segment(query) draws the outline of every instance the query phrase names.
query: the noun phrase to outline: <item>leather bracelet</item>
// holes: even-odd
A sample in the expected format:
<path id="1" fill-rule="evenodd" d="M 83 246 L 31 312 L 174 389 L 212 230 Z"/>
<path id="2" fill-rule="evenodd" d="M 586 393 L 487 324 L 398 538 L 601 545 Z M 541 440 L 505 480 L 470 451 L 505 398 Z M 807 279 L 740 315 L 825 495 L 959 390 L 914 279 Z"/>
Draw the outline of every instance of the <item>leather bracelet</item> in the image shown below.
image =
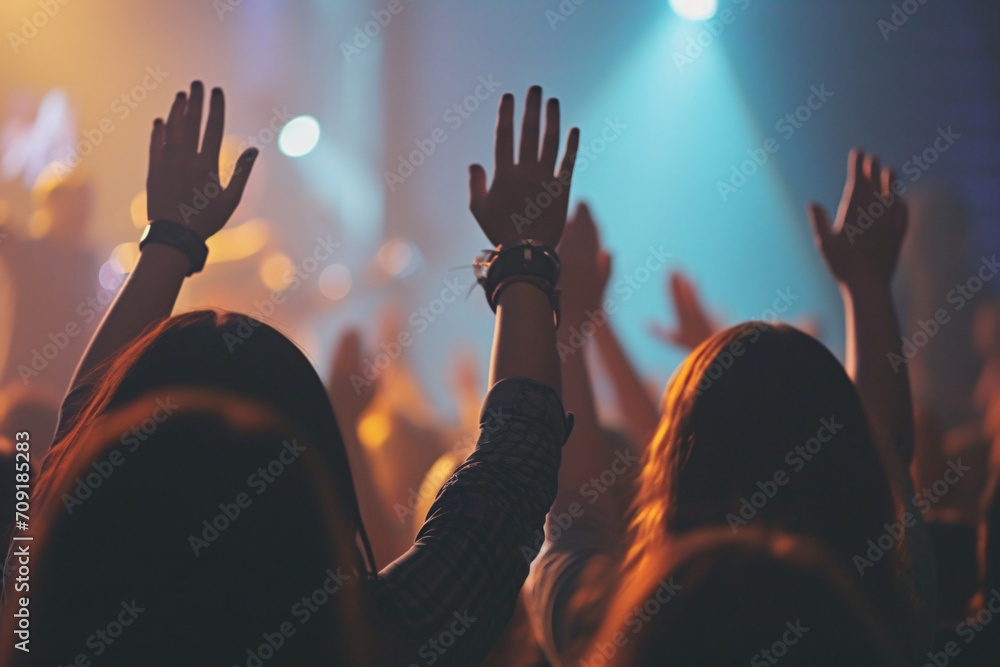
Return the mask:
<path id="1" fill-rule="evenodd" d="M 511 284 L 519 282 L 529 282 L 547 294 L 552 304 L 557 326 L 559 319 L 559 293 L 556 287 L 561 269 L 558 256 L 553 248 L 529 239 L 499 245 L 496 249 L 484 251 L 474 264 L 478 283 L 483 286 L 487 301 L 495 313 L 497 309 L 497 300 L 502 290 Z"/>
<path id="2" fill-rule="evenodd" d="M 492 295 L 487 298 L 495 312 L 501 294 L 505 289 L 514 284 L 521 283 L 527 283 L 533 285 L 547 295 L 552 309 L 556 328 L 558 328 L 561 316 L 560 299 L 560 291 L 544 280 L 528 275 L 513 275 L 500 282 L 494 289 Z"/>
<path id="3" fill-rule="evenodd" d="M 170 246 L 182 252 L 188 259 L 191 265 L 191 270 L 185 275 L 189 276 L 203 269 L 208 255 L 208 248 L 204 241 L 193 231 L 185 225 L 169 220 L 152 220 L 144 230 L 139 243 L 140 252 L 149 243 L 157 243 Z"/>

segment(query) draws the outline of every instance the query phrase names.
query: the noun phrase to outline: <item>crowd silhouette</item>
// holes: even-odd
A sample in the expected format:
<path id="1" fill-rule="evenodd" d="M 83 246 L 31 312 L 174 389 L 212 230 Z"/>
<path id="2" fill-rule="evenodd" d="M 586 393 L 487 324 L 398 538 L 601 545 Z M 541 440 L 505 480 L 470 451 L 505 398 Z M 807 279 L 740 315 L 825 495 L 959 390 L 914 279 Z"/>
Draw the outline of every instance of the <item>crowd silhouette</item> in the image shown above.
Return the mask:
<path id="1" fill-rule="evenodd" d="M 617 333 L 604 297 L 613 262 L 588 204 L 568 206 L 581 130 L 561 131 L 559 102 L 530 87 L 516 140 L 514 95 L 499 101 L 492 178 L 481 164 L 468 168 L 469 209 L 493 249 L 475 259 L 474 273 L 496 318 L 487 380 L 481 380 L 475 356 L 454 354 L 453 385 L 459 424 L 447 425 L 427 402 L 404 354 L 374 380 L 364 381 L 365 350 L 377 343 L 350 328 L 335 343 L 325 383 L 301 348 L 271 324 L 241 313 L 209 309 L 173 314 L 180 290 L 206 263 L 206 241 L 225 227 L 252 176 L 257 148 L 239 154 L 228 184 L 195 209 L 189 199 L 219 174 L 225 115 L 224 93 L 195 81 L 152 126 L 146 191 L 148 220 L 138 260 L 101 318 L 62 347 L 43 383 L 22 383 L 36 349 L 69 307 L 85 298 L 72 276 L 95 269 L 78 242 L 87 217 L 87 185 L 73 177 L 48 185 L 39 198 L 56 232 L 43 241 L 14 240 L 0 246 L 5 384 L 0 395 L 5 566 L 2 665 L 443 665 L 552 666 L 857 665 L 1000 665 L 1000 448 L 1000 308 L 988 298 L 947 334 L 968 363 L 953 370 L 939 350 L 910 363 L 896 312 L 926 320 L 929 276 L 922 265 L 934 241 L 935 207 L 903 200 L 895 171 L 861 147 L 849 151 L 843 195 L 834 215 L 816 201 L 804 208 L 818 252 L 843 300 L 847 349 L 843 365 L 819 340 L 815 324 L 756 320 L 729 324 L 702 303 L 694 277 L 675 270 L 664 287 L 677 324 L 651 324 L 651 333 L 687 354 L 657 400 Z M 28 552 L 14 511 L 31 489 L 30 604 L 19 577 Z M 40 256 L 67 269 L 43 284 L 27 282 L 25 265 Z M 621 427 L 606 423 L 598 411 L 597 382 L 621 415 Z M 52 301 L 45 320 L 28 316 L 26 295 Z M 23 456 L 21 432 L 31 432 L 31 457 Z M 549 204 L 524 211 L 541 191 Z M 382 327 L 392 332 L 397 316 L 389 309 Z M 386 431 L 372 447 L 371 423 Z M 19 646 L 29 625 L 31 652 Z"/>

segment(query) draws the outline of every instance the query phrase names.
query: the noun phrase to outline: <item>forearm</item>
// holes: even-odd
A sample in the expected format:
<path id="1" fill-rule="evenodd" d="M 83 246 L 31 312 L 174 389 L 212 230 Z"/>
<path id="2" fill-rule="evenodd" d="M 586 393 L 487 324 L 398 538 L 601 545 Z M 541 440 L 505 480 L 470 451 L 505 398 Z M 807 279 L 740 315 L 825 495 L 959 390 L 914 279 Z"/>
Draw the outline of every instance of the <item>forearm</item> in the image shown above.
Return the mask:
<path id="1" fill-rule="evenodd" d="M 143 250 L 134 268 L 92 338 L 75 372 L 70 385 L 71 391 L 96 367 L 119 352 L 142 333 L 148 326 L 170 316 L 186 274 L 190 268 L 189 260 L 181 251 L 162 244 L 149 244 Z"/>
<path id="2" fill-rule="evenodd" d="M 625 427 L 640 453 L 644 451 L 648 441 L 656 428 L 660 417 L 658 408 L 622 346 L 609 321 L 604 326 L 596 328 L 595 337 L 596 345 L 605 367 L 611 378 L 617 405 L 625 423 Z"/>
<path id="3" fill-rule="evenodd" d="M 580 488 L 591 479 L 599 476 L 607 464 L 606 450 L 596 409 L 591 382 L 585 357 L 585 349 L 576 349 L 567 341 L 569 327 L 563 327 L 559 333 L 560 349 L 570 350 L 562 359 L 563 398 L 565 409 L 574 415 L 574 426 L 569 438 L 563 448 L 563 459 L 559 472 L 559 491 L 552 509 L 556 512 L 566 512 L 570 505 L 581 501 Z M 608 503 L 602 503 L 596 506 L 605 509 Z"/>
<path id="4" fill-rule="evenodd" d="M 504 290 L 500 295 L 497 311 L 489 382 L 491 387 L 501 380 L 512 378 L 526 378 L 553 388 L 560 397 L 562 392 L 560 361 L 556 347 L 556 332 L 551 305 L 547 296 L 538 288 L 526 283 L 517 283 Z"/>
<path id="5" fill-rule="evenodd" d="M 841 290 L 845 306 L 846 336 L 847 341 L 846 360 L 847 372 L 853 380 L 868 412 L 874 435 L 880 443 L 890 445 L 904 469 L 908 469 L 913 455 L 913 412 L 907 363 L 892 363 L 890 355 L 901 355 L 901 336 L 889 285 L 878 288 L 861 289 L 842 286 Z"/>

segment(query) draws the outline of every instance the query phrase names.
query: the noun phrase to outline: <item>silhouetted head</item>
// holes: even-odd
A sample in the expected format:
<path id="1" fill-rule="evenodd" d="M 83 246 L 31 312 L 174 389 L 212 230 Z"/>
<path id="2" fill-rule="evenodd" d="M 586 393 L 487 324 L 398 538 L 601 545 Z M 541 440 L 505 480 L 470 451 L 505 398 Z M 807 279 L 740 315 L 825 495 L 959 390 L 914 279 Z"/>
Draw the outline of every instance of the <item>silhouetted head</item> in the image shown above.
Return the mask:
<path id="1" fill-rule="evenodd" d="M 369 664 L 359 658 L 365 632 L 361 595 L 362 577 L 353 540 L 317 447 L 306 430 L 292 424 L 265 404 L 217 392 L 169 387 L 171 409 L 140 442 L 126 436 L 154 415 L 163 416 L 164 399 L 158 390 L 108 414 L 68 453 L 53 482 L 55 497 L 37 516 L 32 549 L 30 602 L 31 664 L 73 664 L 81 653 L 96 663 L 118 665 L 245 664 Z M 8 586 L 4 639 L 8 657 L 15 654 L 11 612 L 17 607 L 18 593 Z"/>
<path id="2" fill-rule="evenodd" d="M 295 344 L 269 325 L 240 314 L 202 310 L 175 316 L 155 325 L 108 362 L 100 379 L 84 399 L 85 403 L 65 436 L 55 443 L 44 466 L 57 466 L 71 443 L 80 439 L 95 420 L 108 411 L 127 404 L 140 396 L 172 386 L 198 387 L 226 391 L 263 403 L 286 419 L 300 425 L 316 444 L 337 492 L 347 525 L 364 533 L 346 452 L 337 422 L 323 384 L 309 360 Z"/>
<path id="3" fill-rule="evenodd" d="M 889 631 L 846 574 L 812 539 L 750 528 L 735 536 L 726 528 L 695 531 L 655 553 L 627 579 L 610 606 L 604 626 L 581 664 L 599 664 L 589 660 L 595 655 L 615 653 L 606 665 L 637 667 L 776 664 L 815 667 L 890 667 L 906 664 Z"/>
<path id="4" fill-rule="evenodd" d="M 900 544 L 903 526 L 882 538 L 897 522 L 893 492 L 856 389 L 837 359 L 817 340 L 789 326 L 750 322 L 719 332 L 690 354 L 670 382 L 665 393 L 662 420 L 645 456 L 635 508 L 634 535 L 629 561 L 635 565 L 671 537 L 704 527 L 728 526 L 734 533 L 755 526 L 817 536 L 844 567 L 855 571 L 857 555 L 865 558 L 869 540 L 890 542 L 889 556 L 875 560 L 861 572 L 867 592 L 891 609 L 899 604 Z"/>

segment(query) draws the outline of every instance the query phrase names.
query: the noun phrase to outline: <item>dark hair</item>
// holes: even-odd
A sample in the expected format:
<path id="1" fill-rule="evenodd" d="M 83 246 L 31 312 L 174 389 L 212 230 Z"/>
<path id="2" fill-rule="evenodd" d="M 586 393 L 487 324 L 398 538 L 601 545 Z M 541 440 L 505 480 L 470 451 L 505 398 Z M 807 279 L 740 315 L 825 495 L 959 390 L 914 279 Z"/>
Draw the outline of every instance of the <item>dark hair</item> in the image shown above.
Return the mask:
<path id="1" fill-rule="evenodd" d="M 217 392 L 169 388 L 174 413 L 159 422 L 140 447 L 132 447 L 121 434 L 159 411 L 163 399 L 158 391 L 106 415 L 73 449 L 53 484 L 60 499 L 75 498 L 77 502 L 52 502 L 42 509 L 33 549 L 31 593 L 31 664 L 70 664 L 78 654 L 100 655 L 101 664 L 156 665 L 246 663 L 250 653 L 278 655 L 277 664 L 363 664 L 364 636 L 361 575 L 354 546 L 318 449 L 307 433 L 261 403 Z M 16 655 L 12 622 L 18 594 L 9 588 L 4 641 L 7 656 Z M 271 472 L 268 483 L 253 480 L 261 467 Z M 301 598 L 310 597 L 314 606 L 307 617 Z"/>
<path id="2" fill-rule="evenodd" d="M 773 656 L 784 664 L 817 667 L 891 667 L 907 664 L 884 621 L 876 614 L 851 580 L 814 539 L 751 528 L 735 536 L 727 528 L 694 531 L 654 552 L 644 565 L 633 571 L 611 603 L 605 624 L 590 648 L 590 654 L 618 652 L 618 656 L 605 664 L 639 667 L 757 664 L 773 664 L 760 653 L 775 646 Z"/>
<path id="3" fill-rule="evenodd" d="M 352 530 L 357 530 L 365 547 L 369 573 L 375 573 L 375 565 L 361 517 L 347 455 L 337 421 L 322 382 L 310 361 L 292 341 L 270 326 L 248 316 L 235 313 L 200 310 L 171 317 L 150 327 L 135 341 L 99 368 L 100 379 L 90 391 L 72 423 L 62 427 L 66 435 L 54 444 L 45 466 L 57 465 L 74 443 L 83 437 L 98 417 L 147 393 L 166 386 L 203 387 L 231 392 L 264 403 L 291 421 L 302 426 L 319 448 L 339 498 L 339 503 Z"/>
<path id="4" fill-rule="evenodd" d="M 870 540 L 877 541 L 898 518 L 896 500 L 857 391 L 837 359 L 820 342 L 792 327 L 749 321 L 716 334 L 692 352 L 673 377 L 665 393 L 661 423 L 646 452 L 636 500 L 629 563 L 634 566 L 668 539 L 698 528 L 729 525 L 734 532 L 753 525 L 817 536 L 846 570 L 855 571 L 854 556 L 864 556 Z M 912 621 L 913 595 L 899 579 L 905 578 L 901 542 L 896 536 L 887 556 L 868 568 L 860 585 L 889 617 L 907 628 Z"/>

